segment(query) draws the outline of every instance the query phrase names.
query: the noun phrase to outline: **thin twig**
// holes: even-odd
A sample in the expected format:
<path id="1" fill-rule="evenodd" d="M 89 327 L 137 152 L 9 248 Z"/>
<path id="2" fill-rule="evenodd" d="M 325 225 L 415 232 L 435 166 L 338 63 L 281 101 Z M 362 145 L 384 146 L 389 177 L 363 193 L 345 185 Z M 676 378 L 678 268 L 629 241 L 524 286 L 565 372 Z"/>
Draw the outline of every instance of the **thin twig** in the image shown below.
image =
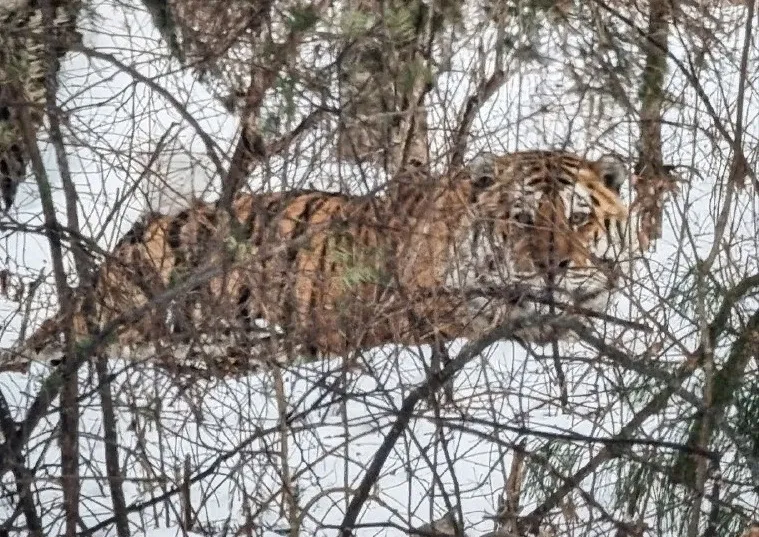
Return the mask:
<path id="1" fill-rule="evenodd" d="M 34 537 L 42 537 L 42 526 L 34 502 L 31 486 L 34 475 L 25 465 L 20 451 L 12 453 L 6 453 L 6 457 L 15 459 L 13 470 L 19 501 L 17 512 L 24 514 L 29 533 Z M 13 419 L 8 405 L 4 396 L 0 391 L 0 429 L 5 439 L 14 437 L 17 433 L 17 424 Z M 16 517 L 11 517 L 4 523 L 5 527 Z"/>
<path id="2" fill-rule="evenodd" d="M 62 381 L 60 422 L 61 466 L 63 487 L 66 537 L 74 537 L 77 532 L 79 499 L 78 430 L 78 422 L 77 375 L 75 370 Z M 22 106 L 19 110 L 23 140 L 31 161 L 33 173 L 36 180 L 43 212 L 45 229 L 50 247 L 54 278 L 59 300 L 65 310 L 71 303 L 63 260 L 63 248 L 51 188 L 40 152 L 37 144 L 33 121 L 27 108 Z M 74 347 L 72 326 L 69 321 L 64 334 L 67 349 L 71 351 Z M 47 58 L 51 57 L 50 43 L 46 40 Z M 23 435 L 16 435 L 17 439 Z M 49 89 L 46 94 L 50 96 Z M 17 448 L 10 451 L 16 452 Z"/>
<path id="3" fill-rule="evenodd" d="M 196 483 L 217 472 L 221 465 L 261 439 L 278 432 L 281 424 L 276 424 L 268 429 L 260 429 L 225 453 L 220 454 L 203 470 L 194 475 L 190 481 Z M 149 506 L 162 502 L 181 492 L 183 486 L 177 486 L 157 496 L 145 501 L 133 503 L 126 508 L 127 513 L 138 512 Z M 330 391 L 329 389 L 322 392 L 316 401 L 300 412 L 290 411 L 287 416 L 287 423 L 289 427 L 295 422 L 309 415 L 323 405 L 331 405 L 331 402 L 324 402 Z M 96 524 L 81 533 L 78 537 L 89 537 L 106 528 L 115 522 L 115 518 L 111 517 Z M 303 400 L 311 394 L 306 393 L 303 397 Z M 259 510 L 263 509 L 265 504 L 262 504 Z M 297 408 L 298 404 L 292 407 Z M 257 513 L 254 513 L 254 520 Z"/>
<path id="4" fill-rule="evenodd" d="M 304 34 L 303 28 L 291 31 L 284 43 L 272 53 L 272 61 L 266 63 L 266 67 L 251 65 L 250 80 L 244 100 L 244 106 L 241 112 L 241 132 L 232 156 L 228 172 L 222 175 L 222 187 L 217 206 L 232 215 L 232 203 L 256 161 L 262 161 L 266 156 L 267 148 L 258 125 L 265 94 L 273 85 L 282 68 L 298 49 Z M 324 7 L 325 1 L 323 0 L 312 7 L 318 12 Z"/>
<path id="5" fill-rule="evenodd" d="M 450 169 L 455 170 L 462 166 L 466 150 L 467 142 L 467 138 L 471 130 L 472 124 L 481 106 L 491 98 L 506 81 L 506 73 L 501 66 L 496 66 L 495 70 L 488 80 L 479 86 L 476 92 L 467 99 L 455 137 L 450 159 Z"/>
<path id="6" fill-rule="evenodd" d="M 93 49 L 78 44 L 71 47 L 73 51 L 81 52 L 89 57 L 95 58 L 109 63 L 128 74 L 137 81 L 145 85 L 163 97 L 186 122 L 192 127 L 203 143 L 207 154 L 221 178 L 224 174 L 224 167 L 217 153 L 217 145 L 210 136 L 200 125 L 195 117 L 188 111 L 186 106 L 177 99 L 166 87 L 162 86 L 151 78 L 142 74 L 135 68 L 122 62 L 112 54 Z"/>
<path id="7" fill-rule="evenodd" d="M 375 484 L 386 461 L 397 441 L 405 431 L 412 417 L 417 404 L 438 390 L 471 360 L 477 356 L 486 348 L 498 340 L 506 339 L 519 330 L 529 326 L 561 324 L 561 320 L 537 316 L 531 319 L 515 320 L 464 346 L 455 358 L 436 376 L 431 375 L 405 398 L 397 414 L 396 419 L 375 454 L 349 506 L 340 527 L 342 537 L 351 537 L 359 515 L 369 495 L 371 489 Z"/>

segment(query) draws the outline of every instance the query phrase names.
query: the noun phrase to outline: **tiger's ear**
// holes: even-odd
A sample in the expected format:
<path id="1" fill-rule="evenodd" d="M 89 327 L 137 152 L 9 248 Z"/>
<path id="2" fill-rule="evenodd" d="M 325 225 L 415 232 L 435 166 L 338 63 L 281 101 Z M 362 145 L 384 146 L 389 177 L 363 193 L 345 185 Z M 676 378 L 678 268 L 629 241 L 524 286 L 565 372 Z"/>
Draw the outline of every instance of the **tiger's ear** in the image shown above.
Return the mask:
<path id="1" fill-rule="evenodd" d="M 596 161 L 596 167 L 598 172 L 606 187 L 612 190 L 618 194 L 621 193 L 622 187 L 629 178 L 629 170 L 619 155 L 610 154 L 606 154 Z"/>
<path id="2" fill-rule="evenodd" d="M 496 158 L 494 154 L 489 152 L 482 152 L 475 157 L 469 164 L 469 168 L 473 183 L 476 188 L 480 189 L 489 187 L 494 183 L 495 167 L 495 162 Z"/>

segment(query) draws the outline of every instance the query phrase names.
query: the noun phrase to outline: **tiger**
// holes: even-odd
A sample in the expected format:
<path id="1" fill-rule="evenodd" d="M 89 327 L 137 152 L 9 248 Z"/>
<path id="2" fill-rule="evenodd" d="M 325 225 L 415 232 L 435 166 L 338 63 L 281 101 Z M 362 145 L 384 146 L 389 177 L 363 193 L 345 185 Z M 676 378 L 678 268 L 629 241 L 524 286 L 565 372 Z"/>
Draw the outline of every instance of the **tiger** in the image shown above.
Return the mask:
<path id="1" fill-rule="evenodd" d="M 53 0 L 49 3 L 52 10 L 51 28 L 46 29 L 42 10 L 44 3 L 38 0 L 18 0 L 14 2 L 0 3 L 0 194 L 5 211 L 9 210 L 14 203 L 19 185 L 25 180 L 29 159 L 29 153 L 24 141 L 22 108 L 26 111 L 32 133 L 36 136 L 42 127 L 46 100 L 45 79 L 49 71 L 54 77 L 59 73 L 61 57 L 69 51 L 72 45 L 81 41 L 81 35 L 76 31 L 75 24 L 80 5 L 79 0 Z M 50 55 L 45 49 L 45 38 L 51 39 L 52 49 Z"/>
<path id="2" fill-rule="evenodd" d="M 474 339 L 510 320 L 561 309 L 603 313 L 611 294 L 620 288 L 623 274 L 636 253 L 630 237 L 627 205 L 620 192 L 630 175 L 621 158 L 610 154 L 593 161 L 565 151 L 528 151 L 497 155 L 485 152 L 454 172 L 438 176 L 426 171 L 407 170 L 398 174 L 383 191 L 364 195 L 308 190 L 237 194 L 229 211 L 209 202 L 198 201 L 174 215 L 152 214 L 135 224 L 100 265 L 90 292 L 95 311 L 86 318 L 81 291 L 72 311 L 75 337 L 81 341 L 88 333 L 87 322 L 99 328 L 131 309 L 145 306 L 203 268 L 215 267 L 218 271 L 167 304 L 163 303 L 121 329 L 113 344 L 122 348 L 189 334 L 277 334 L 298 353 L 308 357 L 335 356 L 388 344 L 421 345 L 461 338 Z M 26 341 L 23 353 L 34 355 L 53 348 L 59 354 L 65 318 L 59 315 L 47 321 Z M 534 326 L 513 334 L 527 342 L 544 343 L 564 336 L 549 327 Z M 245 371 L 244 359 L 222 355 L 214 366 L 224 375 Z"/>

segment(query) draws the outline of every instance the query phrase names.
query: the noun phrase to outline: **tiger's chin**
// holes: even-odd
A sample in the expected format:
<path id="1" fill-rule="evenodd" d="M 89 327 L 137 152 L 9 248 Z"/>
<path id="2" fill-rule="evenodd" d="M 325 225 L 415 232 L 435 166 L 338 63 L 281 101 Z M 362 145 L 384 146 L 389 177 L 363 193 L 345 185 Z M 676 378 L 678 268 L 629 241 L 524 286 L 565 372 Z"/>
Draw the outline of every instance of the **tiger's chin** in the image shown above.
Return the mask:
<path id="1" fill-rule="evenodd" d="M 468 291 L 468 307 L 474 330 L 482 335 L 496 328 L 515 321 L 524 322 L 529 326 L 516 330 L 515 337 L 523 341 L 536 344 L 544 344 L 561 339 L 571 338 L 571 329 L 564 327 L 557 327 L 544 323 L 540 325 L 530 324 L 530 320 L 537 317 L 550 318 L 554 317 L 586 323 L 593 318 L 594 314 L 604 312 L 608 307 L 612 289 L 606 281 L 585 281 L 579 284 L 568 281 L 549 286 L 543 278 L 534 277 L 525 279 L 512 284 L 479 286 Z"/>

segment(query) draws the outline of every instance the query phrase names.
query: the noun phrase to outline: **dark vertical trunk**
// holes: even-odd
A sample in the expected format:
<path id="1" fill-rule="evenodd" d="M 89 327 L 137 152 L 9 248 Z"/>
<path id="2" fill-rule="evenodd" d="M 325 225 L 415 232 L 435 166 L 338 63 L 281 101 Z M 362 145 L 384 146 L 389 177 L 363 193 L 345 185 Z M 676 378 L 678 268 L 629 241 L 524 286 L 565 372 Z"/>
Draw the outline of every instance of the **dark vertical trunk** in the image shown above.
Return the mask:
<path id="1" fill-rule="evenodd" d="M 668 167 L 664 165 L 662 151 L 662 118 L 665 96 L 664 82 L 667 70 L 668 44 L 668 37 L 670 29 L 671 5 L 670 0 L 651 0 L 649 4 L 648 32 L 641 45 L 646 55 L 644 73 L 639 95 L 641 103 L 640 116 L 640 125 L 639 156 L 635 171 L 637 176 L 635 184 L 636 196 L 635 202 L 640 219 L 638 231 L 643 247 L 661 236 L 661 228 L 664 200 L 672 188 L 673 183 L 668 175 Z"/>

